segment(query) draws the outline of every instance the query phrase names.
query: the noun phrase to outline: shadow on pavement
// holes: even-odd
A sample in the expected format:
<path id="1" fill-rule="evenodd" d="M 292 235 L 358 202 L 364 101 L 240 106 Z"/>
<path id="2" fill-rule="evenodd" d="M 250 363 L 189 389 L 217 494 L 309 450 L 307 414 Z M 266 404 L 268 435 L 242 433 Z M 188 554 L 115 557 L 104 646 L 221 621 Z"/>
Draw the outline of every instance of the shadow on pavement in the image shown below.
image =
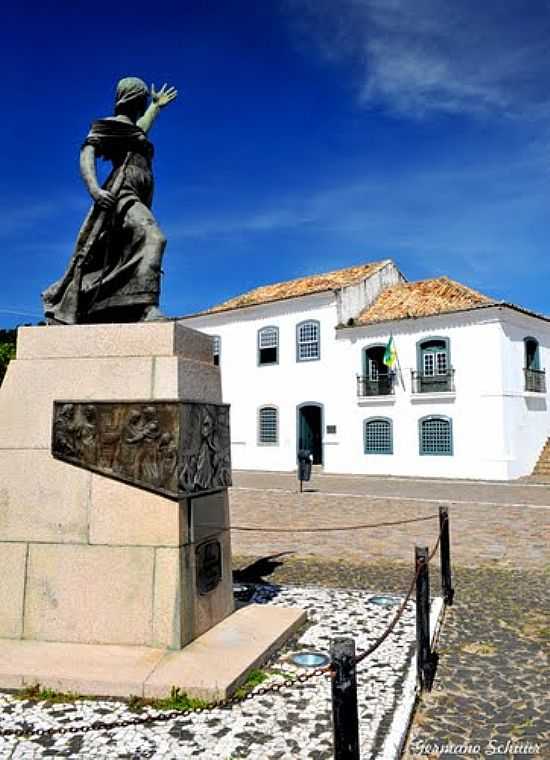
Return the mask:
<path id="1" fill-rule="evenodd" d="M 277 558 L 294 554 L 294 552 L 286 551 L 260 558 L 244 568 L 237 569 L 233 571 L 233 579 L 234 583 L 266 583 L 266 576 L 270 576 L 276 569 L 285 563 Z"/>

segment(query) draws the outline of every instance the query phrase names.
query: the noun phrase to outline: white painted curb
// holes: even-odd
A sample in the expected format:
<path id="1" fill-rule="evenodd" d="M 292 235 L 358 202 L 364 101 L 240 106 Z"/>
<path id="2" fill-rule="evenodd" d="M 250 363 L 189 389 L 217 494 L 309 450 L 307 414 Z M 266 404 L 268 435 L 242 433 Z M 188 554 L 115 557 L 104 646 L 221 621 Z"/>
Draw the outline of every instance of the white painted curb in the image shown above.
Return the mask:
<path id="1" fill-rule="evenodd" d="M 416 698 L 416 654 L 413 654 L 403 684 L 403 689 L 400 702 L 393 715 L 391 725 L 384 743 L 383 749 L 377 760 L 398 760 L 401 756 L 408 733 L 414 709 Z M 437 597 L 432 600 L 430 608 L 430 623 L 431 641 L 433 645 L 439 635 L 444 609 L 444 602 L 442 597 Z"/>

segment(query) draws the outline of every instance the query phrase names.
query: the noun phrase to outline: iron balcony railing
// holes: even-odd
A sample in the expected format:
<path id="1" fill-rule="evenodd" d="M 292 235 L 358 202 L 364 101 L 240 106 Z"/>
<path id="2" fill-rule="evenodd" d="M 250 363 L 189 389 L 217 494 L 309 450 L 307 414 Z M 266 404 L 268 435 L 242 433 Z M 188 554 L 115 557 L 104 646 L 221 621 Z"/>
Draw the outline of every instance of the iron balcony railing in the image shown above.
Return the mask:
<path id="1" fill-rule="evenodd" d="M 525 391 L 529 392 L 546 393 L 546 385 L 545 370 L 531 369 L 524 369 L 525 381 Z"/>
<path id="2" fill-rule="evenodd" d="M 449 369 L 446 373 L 434 375 L 427 375 L 421 372 L 415 371 L 411 371 L 411 376 L 412 392 L 417 394 L 424 393 L 455 392 L 454 369 Z"/>
<path id="3" fill-rule="evenodd" d="M 373 380 L 367 376 L 357 376 L 357 396 L 359 397 L 382 396 L 394 394 L 394 374 L 380 374 L 377 380 Z"/>

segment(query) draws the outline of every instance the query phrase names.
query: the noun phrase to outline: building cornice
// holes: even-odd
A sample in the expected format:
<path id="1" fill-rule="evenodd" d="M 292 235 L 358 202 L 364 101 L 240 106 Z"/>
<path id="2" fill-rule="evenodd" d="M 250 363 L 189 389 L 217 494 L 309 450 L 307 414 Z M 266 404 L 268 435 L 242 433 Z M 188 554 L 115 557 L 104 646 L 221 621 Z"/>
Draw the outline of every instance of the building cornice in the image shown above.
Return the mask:
<path id="1" fill-rule="evenodd" d="M 486 313 L 491 310 L 495 310 L 497 314 L 505 310 L 523 314 L 532 318 L 548 323 L 550 322 L 550 317 L 545 316 L 519 306 L 505 302 L 493 302 L 486 304 L 482 304 L 471 307 L 431 314 L 427 314 L 418 316 L 410 316 L 397 319 L 389 319 L 358 325 L 336 325 L 336 332 L 344 334 L 352 332 L 361 333 L 366 333 L 380 327 L 385 327 L 393 325 L 397 327 L 412 323 L 421 322 L 424 320 L 442 320 L 460 315 L 472 315 L 476 313 L 482 312 Z M 498 317 L 491 319 L 482 319 L 483 323 L 494 321 L 499 321 Z"/>

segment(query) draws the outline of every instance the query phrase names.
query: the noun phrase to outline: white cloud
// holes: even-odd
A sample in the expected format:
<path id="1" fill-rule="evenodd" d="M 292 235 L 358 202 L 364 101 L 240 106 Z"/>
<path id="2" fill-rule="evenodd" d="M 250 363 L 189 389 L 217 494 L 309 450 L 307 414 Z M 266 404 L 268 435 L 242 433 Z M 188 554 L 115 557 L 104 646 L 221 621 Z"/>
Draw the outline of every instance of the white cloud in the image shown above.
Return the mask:
<path id="1" fill-rule="evenodd" d="M 236 212 L 229 214 L 212 216 L 181 222 L 170 223 L 163 225 L 170 239 L 176 240 L 186 238 L 217 238 L 248 233 L 260 233 L 292 228 L 312 222 L 312 218 L 302 213 L 295 211 L 292 207 L 284 208 L 279 207 L 254 210 L 241 213 Z"/>
<path id="2" fill-rule="evenodd" d="M 413 276 L 448 275 L 501 296 L 507 281 L 518 281 L 525 276 L 525 259 L 532 260 L 540 276 L 550 270 L 550 264 L 539 258 L 541 247 L 539 240 L 531 238 L 525 231 L 539 227 L 546 215 L 548 178 L 541 159 L 547 149 L 544 144 L 502 163 L 497 159 L 480 164 L 400 168 L 398 176 L 381 168 L 367 178 L 335 182 L 330 188 L 278 198 L 276 204 L 229 211 L 223 217 L 214 215 L 195 222 L 166 224 L 170 245 L 179 238 L 253 240 L 255 244 L 245 250 L 256 251 L 261 242 L 252 236 L 265 234 L 269 246 L 280 232 L 292 228 L 292 237 L 300 242 L 300 260 L 293 263 L 293 276 L 380 258 L 392 258 Z"/>
<path id="3" fill-rule="evenodd" d="M 428 112 L 534 114 L 548 111 L 548 95 L 550 11 L 546 0 L 483 0 L 317 0 L 286 0 L 301 39 L 313 39 L 323 55 L 332 60 L 353 59 L 357 73 L 359 98 L 366 105 L 383 104 L 390 110 L 420 117 Z"/>

